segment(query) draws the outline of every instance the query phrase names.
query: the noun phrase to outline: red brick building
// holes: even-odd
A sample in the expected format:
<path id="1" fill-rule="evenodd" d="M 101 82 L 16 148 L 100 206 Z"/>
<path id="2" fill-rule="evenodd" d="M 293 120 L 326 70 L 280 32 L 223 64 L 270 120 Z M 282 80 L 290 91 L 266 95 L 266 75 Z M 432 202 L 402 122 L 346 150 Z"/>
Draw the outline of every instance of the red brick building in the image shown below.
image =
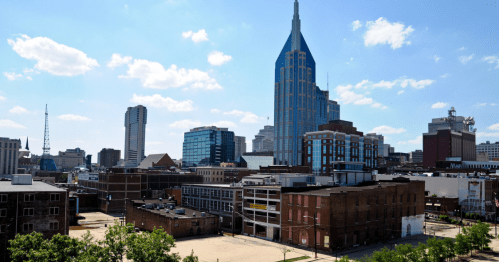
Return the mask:
<path id="1" fill-rule="evenodd" d="M 423 168 L 436 167 L 436 161 L 445 161 L 448 157 L 460 158 L 460 161 L 476 161 L 476 136 L 474 132 L 469 132 L 464 130 L 460 131 L 452 131 L 449 129 L 443 129 L 435 132 L 423 134 Z"/>
<path id="2" fill-rule="evenodd" d="M 366 186 L 334 187 L 302 192 L 283 192 L 281 200 L 281 242 L 313 248 L 315 243 L 318 249 L 328 251 L 347 248 L 405 236 L 422 233 L 422 225 L 424 218 L 424 182 L 416 181 L 410 182 L 402 179 L 402 181 L 386 182 L 379 182 Z M 314 215 L 317 222 L 317 231 L 314 233 Z"/>

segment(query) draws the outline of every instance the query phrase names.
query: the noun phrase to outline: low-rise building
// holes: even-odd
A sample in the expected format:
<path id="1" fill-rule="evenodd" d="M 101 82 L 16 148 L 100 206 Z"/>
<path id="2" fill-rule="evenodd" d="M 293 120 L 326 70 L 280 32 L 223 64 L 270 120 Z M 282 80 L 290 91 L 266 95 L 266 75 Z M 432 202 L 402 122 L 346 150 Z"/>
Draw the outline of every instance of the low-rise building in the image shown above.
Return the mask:
<path id="1" fill-rule="evenodd" d="M 281 186 L 276 185 L 274 186 L 245 186 L 243 192 L 243 215 L 244 219 L 243 224 L 243 234 L 265 238 L 269 240 L 278 241 L 280 240 L 281 225 Z"/>
<path id="2" fill-rule="evenodd" d="M 205 167 L 199 167 L 196 169 L 197 175 L 202 176 L 203 178 L 203 183 L 208 184 L 223 184 L 236 183 L 240 181 L 239 173 L 242 171 L 248 171 L 248 168 L 231 167 L 211 166 L 207 166 Z"/>
<path id="3" fill-rule="evenodd" d="M 132 223 L 136 227 L 142 230 L 153 231 L 153 229 L 163 228 L 165 232 L 174 237 L 175 239 L 184 237 L 215 234 L 218 233 L 219 220 L 218 216 L 184 207 L 176 205 L 176 201 L 171 201 L 156 199 L 150 199 L 144 200 L 128 200 L 126 212 L 126 223 Z"/>
<path id="4" fill-rule="evenodd" d="M 121 157 L 121 150 L 117 150 L 110 148 L 103 148 L 98 154 L 98 164 L 103 167 L 110 168 L 117 165 L 117 164 Z"/>
<path id="5" fill-rule="evenodd" d="M 436 196 L 426 196 L 425 199 L 425 212 L 443 215 L 452 215 L 459 210 L 460 210 L 459 202 L 459 198 L 440 197 Z"/>
<path id="6" fill-rule="evenodd" d="M 477 158 L 480 152 L 481 153 L 487 153 L 488 159 L 489 157 L 488 161 L 499 161 L 494 159 L 496 159 L 499 158 L 499 141 L 494 143 L 490 143 L 490 141 L 486 141 L 485 143 L 481 143 L 477 145 L 476 146 L 476 152 Z M 484 160 L 478 160 L 478 157 L 477 160 L 478 161 L 486 161 Z"/>
<path id="7" fill-rule="evenodd" d="M 421 150 L 417 150 L 410 152 L 410 162 L 415 163 L 422 163 L 423 161 L 423 151 Z"/>

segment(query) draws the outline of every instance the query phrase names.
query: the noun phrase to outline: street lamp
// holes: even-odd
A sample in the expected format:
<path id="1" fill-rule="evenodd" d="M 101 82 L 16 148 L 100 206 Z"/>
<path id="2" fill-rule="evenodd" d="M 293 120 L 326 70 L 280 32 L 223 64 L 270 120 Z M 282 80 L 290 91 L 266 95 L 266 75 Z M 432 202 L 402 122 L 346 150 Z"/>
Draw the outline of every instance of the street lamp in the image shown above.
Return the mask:
<path id="1" fill-rule="evenodd" d="M 460 216 L 461 220 L 460 218 L 460 223 L 458 224 L 459 228 L 459 235 L 460 233 L 460 229 L 462 225 L 462 213 L 461 209 L 457 209 L 455 210 L 456 214 L 459 210 L 460 213 Z"/>
<path id="2" fill-rule="evenodd" d="M 306 216 L 302 216 L 304 217 L 308 217 L 313 218 L 314 224 L 314 243 L 315 255 L 316 260 L 317 258 L 317 245 L 316 241 L 317 243 L 316 231 L 316 227 L 317 213 L 314 213 L 314 217 Z"/>

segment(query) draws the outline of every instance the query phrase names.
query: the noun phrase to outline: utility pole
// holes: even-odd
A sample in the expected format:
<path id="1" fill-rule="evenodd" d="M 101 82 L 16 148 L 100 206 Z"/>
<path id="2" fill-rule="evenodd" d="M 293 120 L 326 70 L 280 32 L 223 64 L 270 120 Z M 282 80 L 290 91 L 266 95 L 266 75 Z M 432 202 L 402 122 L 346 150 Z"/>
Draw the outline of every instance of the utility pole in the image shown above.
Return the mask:
<path id="1" fill-rule="evenodd" d="M 235 218 L 235 214 L 234 205 L 233 203 L 232 210 L 232 235 L 234 238 L 235 224 L 234 225 Z"/>
<path id="2" fill-rule="evenodd" d="M 317 259 L 317 239 L 316 232 L 317 234 L 316 228 L 317 222 L 316 224 L 317 214 L 315 211 L 314 216 L 314 241 L 315 255 L 315 259 Z"/>

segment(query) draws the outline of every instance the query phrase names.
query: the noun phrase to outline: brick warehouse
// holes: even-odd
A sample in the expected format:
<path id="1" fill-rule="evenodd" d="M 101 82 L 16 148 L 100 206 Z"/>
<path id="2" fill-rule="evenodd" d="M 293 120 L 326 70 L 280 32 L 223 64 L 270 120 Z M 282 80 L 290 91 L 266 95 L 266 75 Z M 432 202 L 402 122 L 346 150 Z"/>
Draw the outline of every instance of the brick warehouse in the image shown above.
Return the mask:
<path id="1" fill-rule="evenodd" d="M 140 189 L 141 183 L 141 178 L 140 174 L 121 174 L 107 173 L 105 174 L 99 174 L 99 178 L 98 187 L 99 185 L 98 198 L 99 202 L 98 204 L 101 211 L 107 213 L 117 213 L 124 212 L 125 208 L 125 199 L 141 199 L 141 193 Z"/>
<path id="2" fill-rule="evenodd" d="M 360 245 L 379 242 L 393 238 L 398 238 L 421 233 L 424 219 L 424 182 L 418 182 L 401 179 L 396 181 L 372 183 L 366 186 L 335 187 L 303 192 L 282 192 L 281 211 L 282 216 L 281 223 L 281 241 L 310 248 L 314 247 L 314 214 L 317 219 L 317 233 L 315 239 L 319 250 L 329 251 L 353 247 Z"/>
<path id="3" fill-rule="evenodd" d="M 0 181 L 0 261 L 3 261 L 7 245 L 6 241 L 13 238 L 18 234 L 27 234 L 34 231 L 42 233 L 45 238 L 50 238 L 56 234 L 68 235 L 69 229 L 69 211 L 68 192 L 65 190 L 40 181 L 32 181 L 31 175 L 14 175 L 13 181 Z"/>
<path id="4" fill-rule="evenodd" d="M 176 205 L 177 201 L 168 201 L 155 199 L 153 200 L 127 200 L 127 207 L 126 222 L 131 223 L 142 230 L 152 231 L 155 227 L 157 228 L 161 227 L 169 234 L 176 238 L 200 235 L 216 234 L 218 232 L 219 220 L 218 216 L 197 211 Z M 184 214 L 177 214 L 175 210 L 184 210 Z"/>

